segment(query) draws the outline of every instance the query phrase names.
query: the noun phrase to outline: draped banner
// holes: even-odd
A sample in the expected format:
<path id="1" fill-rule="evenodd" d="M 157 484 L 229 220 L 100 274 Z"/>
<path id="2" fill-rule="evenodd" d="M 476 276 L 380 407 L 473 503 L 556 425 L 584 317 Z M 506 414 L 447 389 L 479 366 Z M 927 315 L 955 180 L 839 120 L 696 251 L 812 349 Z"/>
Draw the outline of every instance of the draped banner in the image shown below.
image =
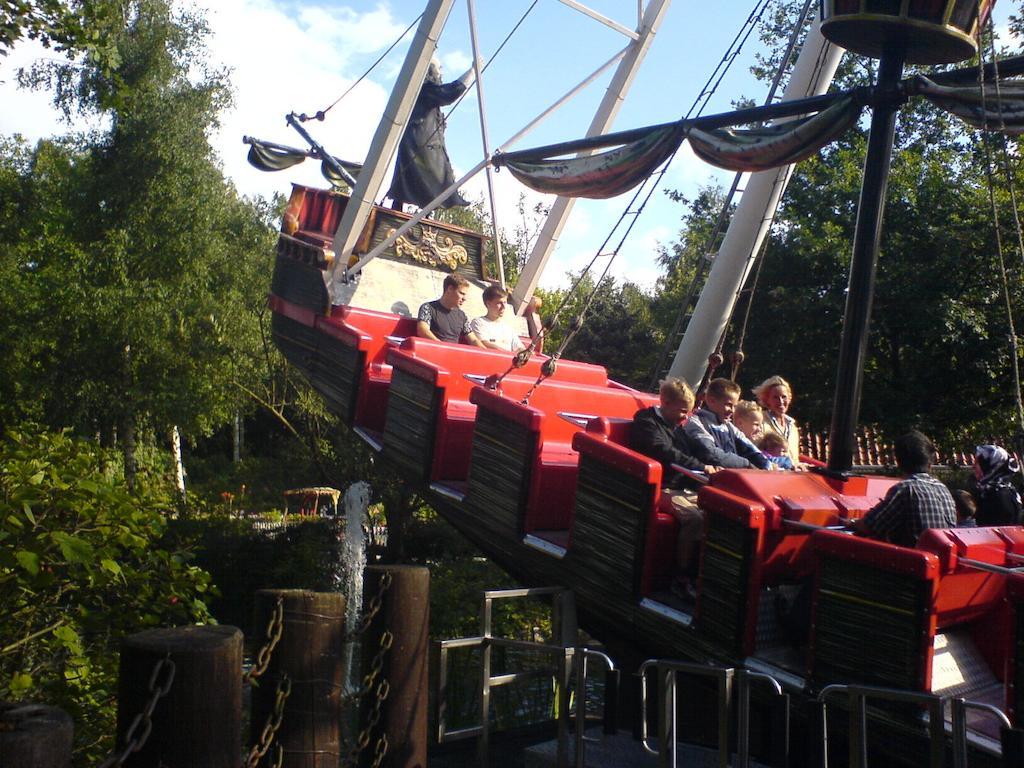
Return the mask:
<path id="1" fill-rule="evenodd" d="M 531 158 L 528 152 L 517 152 L 514 157 L 496 155 L 493 161 L 497 167 L 505 166 L 523 185 L 540 192 L 565 196 L 598 199 L 613 197 L 634 187 L 645 179 L 676 151 L 685 136 L 685 127 L 681 122 L 653 128 L 636 140 L 614 149 L 588 156 L 562 159 Z"/>
<path id="2" fill-rule="evenodd" d="M 908 91 L 912 94 L 920 95 L 942 109 L 958 117 L 973 127 L 1017 135 L 1024 132 L 1024 82 L 1017 80 L 1006 80 L 987 84 L 983 92 L 979 85 L 959 86 L 942 86 L 920 74 L 908 83 Z"/>
<path id="3" fill-rule="evenodd" d="M 583 157 L 553 159 L 526 151 L 494 156 L 493 163 L 497 167 L 505 166 L 524 185 L 539 192 L 573 197 L 608 198 L 629 190 L 644 180 L 676 151 L 684 139 L 688 138 L 696 155 L 711 164 L 734 171 L 761 171 L 797 162 L 815 153 L 855 124 L 861 114 L 863 102 L 853 97 L 845 97 L 812 116 L 788 121 L 772 126 L 746 129 L 728 128 L 702 130 L 694 126 L 692 121 L 682 121 L 629 132 L 635 139 L 613 149 Z"/>
<path id="4" fill-rule="evenodd" d="M 272 145 L 249 138 L 250 148 L 247 158 L 249 163 L 258 169 L 264 171 L 278 171 L 290 168 L 304 161 L 310 155 L 309 151 L 277 145 Z M 349 186 L 347 181 L 333 170 L 325 159 L 321 164 L 321 174 L 333 185 L 339 187 Z M 357 177 L 362 165 L 334 158 L 336 162 L 352 175 Z"/>
<path id="5" fill-rule="evenodd" d="M 840 100 L 815 115 L 764 127 L 746 129 L 726 128 L 705 131 L 695 127 L 690 130 L 689 139 L 691 147 L 696 155 L 712 165 L 738 172 L 756 172 L 788 165 L 807 158 L 845 132 L 857 122 L 862 110 L 862 104 L 849 97 Z"/>

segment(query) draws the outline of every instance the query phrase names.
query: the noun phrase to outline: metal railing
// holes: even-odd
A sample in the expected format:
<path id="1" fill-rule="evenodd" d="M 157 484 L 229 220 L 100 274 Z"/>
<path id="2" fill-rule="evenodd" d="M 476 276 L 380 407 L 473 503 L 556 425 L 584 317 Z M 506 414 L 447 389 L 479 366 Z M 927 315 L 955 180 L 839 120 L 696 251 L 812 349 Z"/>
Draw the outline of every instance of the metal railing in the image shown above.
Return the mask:
<path id="1" fill-rule="evenodd" d="M 598 650 L 587 648 L 575 648 L 576 681 L 575 690 L 576 697 L 575 710 L 575 768 L 585 768 L 585 759 L 586 743 L 600 741 L 586 736 L 586 716 L 587 694 L 588 660 L 592 657 L 603 662 L 609 675 L 606 677 L 604 733 L 614 732 L 615 713 L 615 704 L 618 694 L 618 671 L 610 657 Z"/>
<path id="2" fill-rule="evenodd" d="M 769 675 L 746 670 L 652 658 L 640 666 L 641 696 L 641 743 L 646 752 L 659 756 L 659 766 L 677 767 L 678 761 L 678 690 L 677 677 L 679 673 L 712 679 L 716 683 L 717 733 L 718 764 L 720 768 L 747 768 L 751 765 L 750 752 L 750 692 L 753 684 L 767 685 L 777 697 L 782 697 L 786 708 L 788 730 L 788 699 L 779 682 Z M 648 670 L 656 670 L 659 687 L 659 740 L 657 748 L 651 745 L 648 729 Z M 737 721 L 736 734 L 736 761 L 731 763 L 732 753 L 730 746 L 730 715 L 734 692 L 736 696 Z M 788 741 L 788 733 L 779 736 Z"/>
<path id="3" fill-rule="evenodd" d="M 568 766 L 567 750 L 570 710 L 569 691 L 573 658 L 578 651 L 568 639 L 575 639 L 575 609 L 571 591 L 558 587 L 524 589 L 490 590 L 483 593 L 479 636 L 444 640 L 440 644 L 438 696 L 438 741 L 442 743 L 474 737 L 478 739 L 478 758 L 481 765 L 489 765 L 491 693 L 493 688 L 521 682 L 541 676 L 556 678 L 556 721 L 558 740 L 556 759 L 559 766 Z M 447 694 L 450 651 L 456 649 L 479 649 L 481 654 L 480 688 L 481 720 L 479 725 L 450 730 L 447 724 Z M 493 636 L 493 602 L 497 600 L 549 596 L 553 599 L 552 618 L 553 635 L 558 644 L 518 640 Z M 494 648 L 511 649 L 553 658 L 554 667 L 492 676 L 492 652 Z M 583 654 L 604 655 L 588 649 L 579 649 Z"/>
<path id="4" fill-rule="evenodd" d="M 821 708 L 822 743 L 822 767 L 828 768 L 828 722 L 827 715 L 828 699 L 839 693 L 846 693 L 849 712 L 848 768 L 868 768 L 867 722 L 867 700 L 912 704 L 920 707 L 928 713 L 929 751 L 929 765 L 933 768 L 942 768 L 945 763 L 946 733 L 945 708 L 948 701 L 951 707 L 951 730 L 953 768 L 968 768 L 967 710 L 971 709 L 986 712 L 997 719 L 1004 728 L 1011 729 L 1011 723 L 1003 711 L 989 704 L 966 700 L 962 698 L 880 687 L 835 684 L 824 687 L 817 697 Z"/>

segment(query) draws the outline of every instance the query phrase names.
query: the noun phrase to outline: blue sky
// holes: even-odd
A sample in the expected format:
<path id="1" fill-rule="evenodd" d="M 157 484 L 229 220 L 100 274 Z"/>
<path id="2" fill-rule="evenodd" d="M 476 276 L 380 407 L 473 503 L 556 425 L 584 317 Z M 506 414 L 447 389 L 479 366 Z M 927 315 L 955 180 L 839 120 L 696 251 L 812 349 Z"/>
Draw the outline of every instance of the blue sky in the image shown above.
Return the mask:
<path id="1" fill-rule="evenodd" d="M 329 105 L 381 54 L 423 9 L 420 0 L 351 0 L 347 2 L 283 2 L 272 0 L 198 0 L 211 23 L 210 60 L 231 68 L 236 106 L 223 116 L 221 129 L 212 137 L 226 172 L 246 195 L 287 193 L 291 182 L 323 185 L 313 165 L 274 174 L 261 173 L 246 165 L 242 134 L 300 146 L 303 140 L 283 123 L 287 111 L 312 113 Z M 492 145 L 502 143 L 627 43 L 623 36 L 555 0 L 540 0 L 483 77 Z M 613 127 L 618 129 L 671 120 L 685 113 L 755 4 L 753 0 L 674 1 Z M 403 42 L 320 123 L 310 123 L 310 131 L 335 155 L 362 160 L 408 46 Z M 44 94 L 19 92 L 13 86 L 14 70 L 50 53 L 26 43 L 0 64 L 0 134 L 20 132 L 31 140 L 65 131 Z M 566 270 L 579 268 L 591 258 L 628 202 L 629 195 L 607 201 L 587 201 L 577 205 L 542 283 L 551 287 L 563 283 Z M 670 242 L 677 232 L 681 210 L 659 190 L 646 210 L 612 272 L 650 287 L 658 275 L 654 260 L 657 244 Z M 611 70 L 515 147 L 522 148 L 583 136 L 610 77 Z M 475 93 L 470 95 L 453 114 L 447 127 L 448 149 L 458 176 L 482 158 Z M 476 0 L 481 51 L 488 59 L 532 0 Z M 726 110 L 740 96 L 762 100 L 767 87 L 752 78 L 748 68 L 762 45 L 755 32 L 712 99 L 708 111 Z M 438 50 L 448 79 L 457 76 L 469 65 L 471 48 L 465 0 L 456 0 Z M 684 146 L 662 185 L 692 194 L 709 181 L 727 184 L 731 176 L 701 163 Z M 499 217 L 507 230 L 515 227 L 515 206 L 522 188 L 506 174 L 498 174 Z M 590 0 L 586 5 L 628 27 L 636 26 L 637 0 Z M 463 189 L 472 197 L 483 195 L 483 175 Z M 1011 9 L 1005 0 L 996 18 L 1004 23 Z M 542 198 L 530 192 L 530 203 Z"/>

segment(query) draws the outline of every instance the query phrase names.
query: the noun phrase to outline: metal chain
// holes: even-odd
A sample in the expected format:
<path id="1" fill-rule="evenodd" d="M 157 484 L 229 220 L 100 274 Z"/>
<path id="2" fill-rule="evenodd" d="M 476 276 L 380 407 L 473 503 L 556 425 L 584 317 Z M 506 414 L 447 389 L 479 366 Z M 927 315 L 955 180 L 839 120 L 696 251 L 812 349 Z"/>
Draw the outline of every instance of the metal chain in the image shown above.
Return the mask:
<path id="1" fill-rule="evenodd" d="M 258 651 L 254 665 L 244 676 L 244 681 L 250 684 L 266 672 L 274 650 L 281 638 L 283 631 L 284 618 L 283 597 L 279 597 L 267 626 L 265 634 L 266 642 Z"/>
<path id="2" fill-rule="evenodd" d="M 371 734 L 380 722 L 383 702 L 388 698 L 390 691 L 389 682 L 381 676 L 385 656 L 391 648 L 394 640 L 393 635 L 388 629 L 381 634 L 378 650 L 372 662 L 370 670 L 364 677 L 362 694 L 374 690 L 375 695 L 371 711 L 366 723 L 352 747 L 344 764 L 346 768 L 353 768 L 358 765 L 360 754 L 369 746 Z M 376 741 L 373 768 L 379 768 L 387 752 L 388 742 L 386 735 L 381 734 Z"/>
<path id="3" fill-rule="evenodd" d="M 379 612 L 382 606 L 384 597 L 391 585 L 393 579 L 390 571 L 384 571 L 381 577 L 377 594 L 369 601 L 366 611 L 360 619 L 358 625 L 350 632 L 345 635 L 344 642 L 349 642 L 362 635 Z"/>
<path id="4" fill-rule="evenodd" d="M 275 704 L 261 732 L 260 737 L 249 753 L 246 763 L 246 768 L 255 768 L 272 745 L 283 720 L 284 707 L 291 691 L 291 681 L 286 673 L 279 680 L 275 695 Z M 275 757 L 274 768 L 280 768 L 283 761 L 283 748 L 278 743 Z"/>
<path id="5" fill-rule="evenodd" d="M 140 750 L 145 744 L 152 730 L 152 715 L 160 699 L 168 693 L 174 681 L 176 667 L 169 654 L 155 663 L 148 685 L 149 697 L 143 709 L 132 721 L 124 737 L 125 745 L 120 752 L 107 758 L 99 768 L 120 768 L 129 755 Z M 162 675 L 163 682 L 159 683 Z"/>

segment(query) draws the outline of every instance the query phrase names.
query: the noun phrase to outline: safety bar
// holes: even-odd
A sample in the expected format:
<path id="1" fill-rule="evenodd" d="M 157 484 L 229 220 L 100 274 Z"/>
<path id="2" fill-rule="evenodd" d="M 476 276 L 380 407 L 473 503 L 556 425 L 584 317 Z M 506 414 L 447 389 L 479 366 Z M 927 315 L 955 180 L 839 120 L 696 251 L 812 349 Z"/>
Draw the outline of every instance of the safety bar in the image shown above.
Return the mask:
<path id="1" fill-rule="evenodd" d="M 799 529 L 812 531 L 819 530 L 842 531 L 847 530 L 847 526 L 842 524 L 838 525 L 820 525 L 797 520 L 783 518 L 782 523 L 787 526 Z"/>
<path id="2" fill-rule="evenodd" d="M 1016 573 L 1024 572 L 1024 566 L 1014 567 L 1007 567 L 967 558 L 958 558 L 957 562 L 984 571 L 1005 575 L 1010 575 Z"/>
<path id="3" fill-rule="evenodd" d="M 564 420 L 568 422 L 581 427 L 585 429 L 589 424 L 592 419 L 598 418 L 597 414 L 589 414 L 565 411 L 560 411 L 556 414 Z"/>
<path id="4" fill-rule="evenodd" d="M 967 710 L 971 709 L 986 712 L 996 718 L 1005 729 L 1011 729 L 1012 725 L 1004 712 L 996 707 L 986 703 L 969 701 L 962 698 L 952 698 L 951 703 L 953 751 L 953 768 L 968 768 L 967 719 Z"/>
<path id="5" fill-rule="evenodd" d="M 587 692 L 586 685 L 588 665 L 588 659 L 592 657 L 604 662 L 608 674 L 606 678 L 605 701 L 604 734 L 614 733 L 616 709 L 615 702 L 618 695 L 618 671 L 610 657 L 602 652 L 588 648 L 575 648 L 574 661 L 576 668 L 575 752 L 575 768 L 585 768 L 585 742 L 597 742 L 601 740 L 587 738 L 585 734 Z"/>

